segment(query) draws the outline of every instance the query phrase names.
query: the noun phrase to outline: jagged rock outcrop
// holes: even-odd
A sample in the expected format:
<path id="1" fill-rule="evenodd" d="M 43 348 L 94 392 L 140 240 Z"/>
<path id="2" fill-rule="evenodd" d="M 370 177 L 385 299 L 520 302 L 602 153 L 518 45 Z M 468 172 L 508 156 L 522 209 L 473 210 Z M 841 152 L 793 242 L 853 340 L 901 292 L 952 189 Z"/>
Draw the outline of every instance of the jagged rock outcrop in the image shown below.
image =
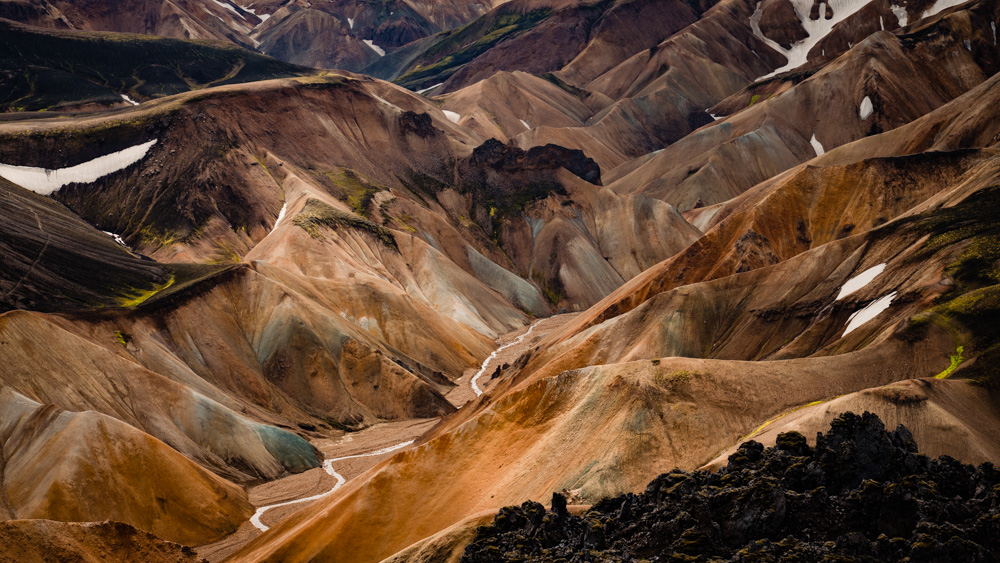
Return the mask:
<path id="1" fill-rule="evenodd" d="M 932 460 L 921 454 L 909 431 L 901 426 L 889 433 L 875 415 L 846 413 L 833 421 L 828 432 L 818 435 L 814 449 L 799 432 L 779 434 L 776 447 L 766 449 L 757 442 L 746 442 L 729 459 L 729 466 L 715 473 L 674 470 L 653 480 L 642 494 L 630 494 L 601 501 L 579 517 L 566 512 L 565 498 L 554 493 L 550 512 L 536 501 L 502 509 L 491 526 L 482 527 L 461 558 L 463 563 L 514 561 L 564 561 L 587 557 L 604 561 L 667 560 L 672 559 L 741 561 L 796 557 L 810 560 L 837 557 L 858 561 L 994 561 L 1000 553 L 997 507 L 1000 473 L 989 463 L 973 468 L 946 456 Z"/>

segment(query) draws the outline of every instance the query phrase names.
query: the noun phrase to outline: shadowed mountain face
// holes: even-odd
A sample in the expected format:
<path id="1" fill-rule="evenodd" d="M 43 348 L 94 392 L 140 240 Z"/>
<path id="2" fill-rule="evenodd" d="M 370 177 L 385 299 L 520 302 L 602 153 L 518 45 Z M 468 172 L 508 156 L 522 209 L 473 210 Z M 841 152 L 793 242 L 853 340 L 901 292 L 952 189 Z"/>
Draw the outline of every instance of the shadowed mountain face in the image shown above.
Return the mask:
<path id="1" fill-rule="evenodd" d="M 182 560 L 199 555 L 214 561 L 454 562 L 583 557 L 592 552 L 616 559 L 848 554 L 882 560 L 930 558 L 944 550 L 989 560 L 989 465 L 977 470 L 955 463 L 1000 462 L 996 359 L 998 354 L 1000 56 L 997 2 L 751 2 L 553 1 L 467 2 L 141 1 L 125 3 L 0 0 L 0 190 L 0 536 L 21 548 L 27 559 Z M 982 488 L 941 509 L 953 483 Z M 898 502 L 899 491 L 918 481 L 934 483 Z"/>

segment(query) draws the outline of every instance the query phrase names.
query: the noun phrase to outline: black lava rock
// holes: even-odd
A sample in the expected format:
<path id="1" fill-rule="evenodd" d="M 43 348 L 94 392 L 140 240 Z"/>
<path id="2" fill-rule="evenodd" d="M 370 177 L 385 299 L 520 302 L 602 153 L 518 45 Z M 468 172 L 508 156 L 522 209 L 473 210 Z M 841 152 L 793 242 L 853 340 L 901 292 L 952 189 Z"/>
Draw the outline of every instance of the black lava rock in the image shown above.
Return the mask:
<path id="1" fill-rule="evenodd" d="M 746 442 L 730 457 L 728 466 L 718 472 L 674 470 L 653 480 L 642 495 L 630 494 L 600 501 L 581 517 L 567 514 L 563 497 L 554 494 L 552 513 L 534 501 L 502 509 L 491 526 L 481 527 L 462 557 L 462 563 L 524 562 L 741 561 L 985 562 L 1000 560 L 1000 473 L 989 463 L 975 468 L 945 456 L 934 461 L 919 453 L 911 434 L 904 426 L 888 433 L 876 415 L 846 413 L 834 420 L 827 434 L 818 434 L 815 448 L 809 447 L 801 433 L 780 434 L 775 447 L 766 449 L 757 442 Z"/>

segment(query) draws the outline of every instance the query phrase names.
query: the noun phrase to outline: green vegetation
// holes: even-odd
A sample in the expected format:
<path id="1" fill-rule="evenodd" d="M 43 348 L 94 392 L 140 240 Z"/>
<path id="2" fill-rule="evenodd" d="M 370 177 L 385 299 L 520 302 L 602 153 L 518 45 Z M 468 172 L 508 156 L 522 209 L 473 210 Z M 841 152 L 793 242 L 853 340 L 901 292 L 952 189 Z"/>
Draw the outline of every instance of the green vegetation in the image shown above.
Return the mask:
<path id="1" fill-rule="evenodd" d="M 976 192 L 958 205 L 934 210 L 918 215 L 901 219 L 869 234 L 870 239 L 879 240 L 893 234 L 926 239 L 920 250 L 908 260 L 921 263 L 940 253 L 953 257 L 944 269 L 954 282 L 952 289 L 939 297 L 934 307 L 910 318 L 908 328 L 917 331 L 933 325 L 951 332 L 956 339 L 956 353 L 950 357 L 950 365 L 935 377 L 947 378 L 960 369 L 963 376 L 990 385 L 1000 381 L 997 371 L 986 358 L 997 355 L 1000 327 L 995 320 L 1000 317 L 1000 185 Z M 963 366 L 967 354 L 977 359 L 972 366 Z"/>
<path id="2" fill-rule="evenodd" d="M 115 334 L 117 340 L 122 347 L 126 347 L 132 340 L 130 335 L 121 330 L 116 330 L 114 334 Z"/>
<path id="3" fill-rule="evenodd" d="M 542 272 L 536 270 L 532 270 L 530 275 L 531 279 L 537 283 L 546 299 L 555 306 L 565 298 L 565 289 L 557 274 L 552 280 L 548 280 Z"/>
<path id="4" fill-rule="evenodd" d="M 370 204 L 375 194 L 389 188 L 375 184 L 369 182 L 353 170 L 344 168 L 339 174 L 332 172 L 324 172 L 323 177 L 331 183 L 338 194 L 338 198 L 346 202 L 354 212 L 366 218 L 370 217 Z"/>
<path id="5" fill-rule="evenodd" d="M 439 41 L 427 51 L 408 72 L 396 80 L 398 84 L 411 89 L 419 89 L 439 82 L 443 82 L 462 66 L 488 50 L 501 41 L 531 29 L 551 14 L 551 8 L 542 8 L 524 12 L 517 11 L 516 8 L 501 8 L 493 17 L 482 17 L 461 28 L 439 34 Z"/>
<path id="6" fill-rule="evenodd" d="M 552 73 L 544 73 L 546 74 L 539 75 L 539 77 L 557 86 L 578 99 L 583 99 L 587 93 L 586 91 L 567 83 Z"/>
<path id="7" fill-rule="evenodd" d="M 43 111 L 84 104 L 108 105 L 122 102 L 121 92 L 138 101 L 211 86 L 311 74 L 313 70 L 279 61 L 226 43 L 188 41 L 132 34 L 49 31 L 32 30 L 9 22 L 0 22 L 0 75 L 8 75 L 0 92 L 0 111 Z"/>
<path id="8" fill-rule="evenodd" d="M 666 388 L 672 387 L 677 384 L 684 382 L 694 377 L 704 376 L 704 374 L 698 371 L 691 371 L 683 369 L 673 370 L 667 373 L 662 372 L 658 372 L 654 377 L 655 382 L 658 386 Z"/>
<path id="9" fill-rule="evenodd" d="M 309 199 L 303 209 L 295 218 L 293 222 L 308 233 L 314 238 L 323 238 L 321 227 L 326 227 L 332 229 L 346 228 L 360 231 L 369 234 L 384 245 L 398 252 L 398 246 L 391 231 L 364 218 L 338 210 L 325 203 L 316 199 Z"/>
<path id="10" fill-rule="evenodd" d="M 172 275 L 166 283 L 157 286 L 151 289 L 140 289 L 127 293 L 120 301 L 119 305 L 122 307 L 131 308 L 139 306 L 158 293 L 172 286 L 175 282 L 176 278 Z"/>
<path id="11" fill-rule="evenodd" d="M 936 375 L 935 378 L 940 379 L 945 379 L 951 375 L 959 366 L 964 360 L 963 356 L 964 346 L 958 346 L 954 355 L 950 356 L 950 365 L 942 372 Z"/>

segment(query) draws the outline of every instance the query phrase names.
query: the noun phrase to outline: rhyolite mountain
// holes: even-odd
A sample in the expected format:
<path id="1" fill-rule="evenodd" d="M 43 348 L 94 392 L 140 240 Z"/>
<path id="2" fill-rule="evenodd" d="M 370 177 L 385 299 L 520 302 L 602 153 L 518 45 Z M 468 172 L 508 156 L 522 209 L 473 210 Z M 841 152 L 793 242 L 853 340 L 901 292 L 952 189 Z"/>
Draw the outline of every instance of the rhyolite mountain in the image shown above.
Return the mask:
<path id="1" fill-rule="evenodd" d="M 508 2 L 100 1 L 0 0 L 0 455 L 0 557 L 28 559 L 421 562 L 568 559 L 593 551 L 616 560 L 788 555 L 931 559 L 944 552 L 989 559 L 991 463 L 1000 462 L 1000 324 L 1000 55 L 997 0 L 894 2 L 834 1 L 512 0 Z M 912 485 L 919 510 L 901 510 L 896 493 Z M 962 505 L 942 499 L 961 484 Z"/>

